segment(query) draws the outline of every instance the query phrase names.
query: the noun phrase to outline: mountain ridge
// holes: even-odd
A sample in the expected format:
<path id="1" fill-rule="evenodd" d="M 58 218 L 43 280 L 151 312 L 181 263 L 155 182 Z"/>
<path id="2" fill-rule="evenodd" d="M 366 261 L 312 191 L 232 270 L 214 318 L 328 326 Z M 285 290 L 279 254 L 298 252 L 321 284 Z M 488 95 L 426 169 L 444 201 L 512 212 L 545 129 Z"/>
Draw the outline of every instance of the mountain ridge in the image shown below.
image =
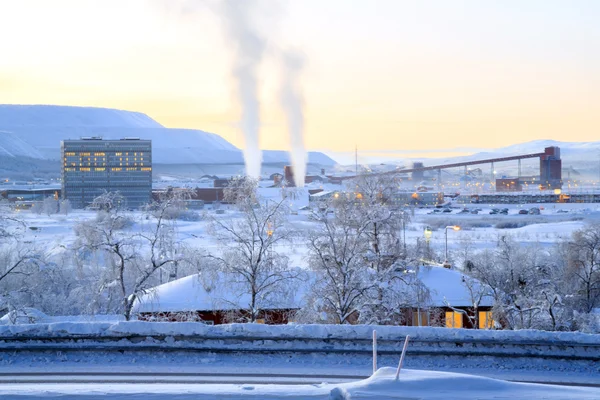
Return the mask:
<path id="1" fill-rule="evenodd" d="M 193 129 L 166 128 L 144 113 L 107 108 L 47 105 L 14 105 L 0 104 L 0 157 L 30 157 L 35 159 L 60 160 L 60 140 L 92 136 L 98 136 L 108 139 L 119 139 L 125 137 L 137 137 L 153 140 L 153 162 L 159 164 L 218 164 L 243 163 L 243 155 L 241 150 L 217 134 Z M 289 163 L 289 156 L 288 152 L 265 150 L 263 154 L 263 163 Z M 308 163 L 327 165 L 335 165 L 335 161 L 323 153 L 317 152 L 308 152 Z"/>

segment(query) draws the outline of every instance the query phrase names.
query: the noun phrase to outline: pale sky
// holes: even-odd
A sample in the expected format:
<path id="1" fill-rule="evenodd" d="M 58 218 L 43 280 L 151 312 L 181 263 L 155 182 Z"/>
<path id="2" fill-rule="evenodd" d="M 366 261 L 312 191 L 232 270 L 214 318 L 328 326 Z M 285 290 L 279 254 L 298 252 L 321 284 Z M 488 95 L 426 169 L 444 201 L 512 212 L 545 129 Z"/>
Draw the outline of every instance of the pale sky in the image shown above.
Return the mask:
<path id="1" fill-rule="evenodd" d="M 302 80 L 305 102 L 305 144 L 312 150 L 352 151 L 356 145 L 363 151 L 492 148 L 537 139 L 573 141 L 600 141 L 600 0 L 438 0 L 263 0 L 258 27 L 270 42 L 261 70 L 261 140 L 263 149 L 287 149 L 288 136 L 277 93 L 280 69 L 274 55 L 281 49 L 302 50 L 307 61 Z M 195 128 L 217 133 L 241 148 L 243 141 L 237 127 L 239 112 L 231 76 L 232 46 L 224 37 L 221 21 L 215 14 L 215 1 L 187 0 L 0 0 L 0 103 L 99 106 L 143 112 L 168 127 Z"/>

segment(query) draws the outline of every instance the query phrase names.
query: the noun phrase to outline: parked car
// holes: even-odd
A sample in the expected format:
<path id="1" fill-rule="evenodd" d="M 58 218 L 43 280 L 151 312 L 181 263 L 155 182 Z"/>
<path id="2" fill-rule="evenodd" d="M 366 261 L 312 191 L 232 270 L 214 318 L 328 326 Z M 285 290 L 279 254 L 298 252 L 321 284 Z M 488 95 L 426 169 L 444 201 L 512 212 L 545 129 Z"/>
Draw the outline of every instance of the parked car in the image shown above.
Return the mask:
<path id="1" fill-rule="evenodd" d="M 457 213 L 459 214 L 463 214 L 471 212 L 466 208 L 465 208 L 463 209 L 462 210 Z"/>
<path id="2" fill-rule="evenodd" d="M 449 208 L 444 208 L 443 211 L 443 213 L 450 213 L 453 211 Z"/>
<path id="3" fill-rule="evenodd" d="M 529 209 L 529 214 L 532 215 L 540 215 L 540 209 L 536 207 Z"/>
<path id="4" fill-rule="evenodd" d="M 529 214 L 528 210 L 522 209 L 520 210 L 519 210 L 518 214 L 524 215 Z"/>
<path id="5" fill-rule="evenodd" d="M 479 210 L 475 209 L 471 211 L 471 214 L 478 214 L 479 212 Z"/>

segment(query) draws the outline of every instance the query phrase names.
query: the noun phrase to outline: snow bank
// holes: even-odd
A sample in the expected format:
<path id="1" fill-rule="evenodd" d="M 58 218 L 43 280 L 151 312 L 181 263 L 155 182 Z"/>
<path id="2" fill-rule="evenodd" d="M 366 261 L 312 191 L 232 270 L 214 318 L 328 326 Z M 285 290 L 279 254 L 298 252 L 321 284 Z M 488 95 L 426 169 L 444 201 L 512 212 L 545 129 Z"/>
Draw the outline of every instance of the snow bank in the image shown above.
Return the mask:
<path id="1" fill-rule="evenodd" d="M 155 335 L 174 336 L 240 337 L 291 339 L 357 339 L 370 340 L 373 330 L 376 329 L 380 340 L 399 340 L 409 334 L 414 341 L 493 341 L 518 343 L 537 342 L 550 342 L 555 345 L 574 343 L 600 345 L 600 335 L 589 334 L 577 332 L 551 332 L 535 330 L 499 331 L 418 327 L 355 325 L 340 326 L 336 325 L 286 325 L 232 324 L 211 326 L 195 322 L 166 322 L 124 321 L 115 323 L 107 322 L 68 322 L 10 325 L 0 325 L 0 337 L 7 338 L 23 336 L 40 337 L 60 337 L 82 335 L 105 337 L 151 336 Z"/>
<path id="2" fill-rule="evenodd" d="M 365 380 L 341 385 L 331 390 L 329 400 L 349 400 L 355 398 L 400 399 L 446 399 L 450 398 L 459 399 L 506 398 L 583 399 L 598 399 L 598 389 L 592 388 L 578 388 L 516 383 L 469 375 L 434 371 L 402 370 L 398 381 L 395 380 L 396 369 L 387 367 L 379 369 L 372 377 Z"/>

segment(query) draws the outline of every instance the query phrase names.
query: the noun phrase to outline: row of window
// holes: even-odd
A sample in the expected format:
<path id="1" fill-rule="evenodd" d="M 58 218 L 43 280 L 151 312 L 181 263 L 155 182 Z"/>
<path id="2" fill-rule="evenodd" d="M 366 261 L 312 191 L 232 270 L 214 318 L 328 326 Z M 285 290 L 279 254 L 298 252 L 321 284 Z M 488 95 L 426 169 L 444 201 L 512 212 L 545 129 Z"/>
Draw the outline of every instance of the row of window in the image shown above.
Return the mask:
<path id="1" fill-rule="evenodd" d="M 454 311 L 445 311 L 445 326 L 448 328 L 463 328 L 463 313 Z M 412 316 L 412 326 L 430 326 L 430 317 L 428 311 L 413 311 Z M 491 311 L 478 311 L 479 321 L 479 329 L 492 329 L 494 325 Z"/>
<path id="2" fill-rule="evenodd" d="M 94 167 L 93 169 L 89 167 L 84 167 L 80 166 L 78 169 L 73 163 L 71 167 L 66 167 L 65 165 L 64 172 L 78 172 L 76 171 L 84 172 L 92 172 L 90 171 L 103 172 L 108 169 L 105 167 Z M 148 172 L 152 171 L 152 167 L 142 167 L 143 163 L 139 168 L 137 166 L 129 167 L 113 167 L 108 170 L 114 172 L 129 171 L 127 172 L 137 171 Z"/>

